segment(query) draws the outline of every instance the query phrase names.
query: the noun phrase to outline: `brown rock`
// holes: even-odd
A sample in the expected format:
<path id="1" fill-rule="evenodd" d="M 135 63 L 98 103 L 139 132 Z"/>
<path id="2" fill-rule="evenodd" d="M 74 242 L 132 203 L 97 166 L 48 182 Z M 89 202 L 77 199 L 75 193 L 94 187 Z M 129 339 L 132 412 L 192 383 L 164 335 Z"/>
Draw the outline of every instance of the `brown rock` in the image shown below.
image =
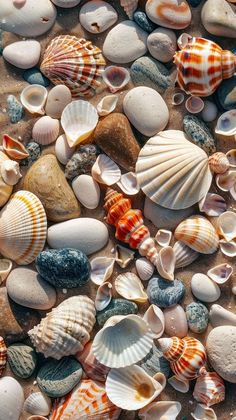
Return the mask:
<path id="1" fill-rule="evenodd" d="M 93 137 L 94 142 L 112 159 L 121 166 L 127 170 L 130 171 L 134 170 L 136 161 L 140 150 L 140 147 L 134 136 L 129 122 L 126 116 L 122 114 L 118 113 L 112 113 L 106 117 L 99 122 L 95 130 Z"/>
<path id="2" fill-rule="evenodd" d="M 79 204 L 72 190 L 66 180 L 64 173 L 60 167 L 55 156 L 51 154 L 43 156 L 33 164 L 27 173 L 24 182 L 24 189 L 32 192 L 40 199 L 45 209 L 47 216 L 50 221 L 59 222 L 79 217 L 80 213 L 80 209 Z"/>

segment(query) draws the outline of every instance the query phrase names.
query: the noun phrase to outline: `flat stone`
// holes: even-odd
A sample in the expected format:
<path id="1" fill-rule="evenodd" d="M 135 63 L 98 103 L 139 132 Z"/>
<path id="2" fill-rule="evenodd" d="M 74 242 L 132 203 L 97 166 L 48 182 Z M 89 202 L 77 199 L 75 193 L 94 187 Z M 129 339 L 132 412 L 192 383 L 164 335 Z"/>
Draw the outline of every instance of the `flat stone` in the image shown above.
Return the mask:
<path id="1" fill-rule="evenodd" d="M 104 310 L 97 312 L 97 322 L 100 327 L 104 327 L 103 326 L 110 317 L 117 315 L 122 315 L 137 314 L 138 310 L 138 306 L 133 302 L 123 299 L 112 299 L 110 303 Z"/>
<path id="2" fill-rule="evenodd" d="M 172 83 L 169 70 L 161 63 L 153 58 L 147 56 L 143 56 L 138 59 L 131 65 L 130 72 L 131 78 L 135 86 L 146 86 L 156 90 L 161 94 L 165 92 L 165 91 Z"/>
<path id="3" fill-rule="evenodd" d="M 193 302 L 186 306 L 186 315 L 189 328 L 192 332 L 197 333 L 203 333 L 206 329 L 208 325 L 209 315 L 207 307 L 201 303 L 197 302 Z"/>
<path id="4" fill-rule="evenodd" d="M 45 109 L 46 114 L 51 117 L 56 119 L 61 117 L 61 115 L 64 109 L 72 100 L 72 96 L 70 90 L 67 86 L 63 85 L 57 85 L 49 91 L 46 104 Z"/>
<path id="5" fill-rule="evenodd" d="M 183 297 L 185 293 L 185 286 L 180 280 L 176 279 L 171 282 L 160 277 L 153 277 L 148 284 L 147 292 L 149 299 L 150 303 L 164 308 L 176 305 Z"/>
<path id="6" fill-rule="evenodd" d="M 72 182 L 72 187 L 75 194 L 80 203 L 85 207 L 89 209 L 94 209 L 98 207 L 100 198 L 100 188 L 98 183 L 89 175 L 83 174 L 75 178 Z"/>
<path id="7" fill-rule="evenodd" d="M 172 60 L 174 55 L 177 50 L 177 39 L 175 34 L 172 30 L 164 28 L 158 28 L 149 35 L 147 41 L 148 50 L 153 57 L 161 62 L 166 63 Z"/>
<path id="8" fill-rule="evenodd" d="M 81 7 L 79 15 L 79 19 L 82 26 L 89 32 L 95 34 L 102 33 L 116 23 L 117 19 L 118 19 L 118 15 L 115 9 L 108 3 L 104 1 L 98 0 L 94 0 L 86 3 Z"/>
<path id="9" fill-rule="evenodd" d="M 28 82 L 30 84 L 37 84 L 46 87 L 50 85 L 50 80 L 43 75 L 38 68 L 34 67 L 34 68 L 29 69 L 24 72 L 23 75 L 24 80 Z"/>
<path id="10" fill-rule="evenodd" d="M 221 292 L 219 286 L 214 282 L 207 276 L 201 273 L 198 273 L 194 274 L 191 280 L 191 290 L 194 296 L 201 301 L 209 303 L 214 302 L 219 299 Z"/>
<path id="11" fill-rule="evenodd" d="M 140 10 L 138 10 L 134 12 L 133 18 L 136 23 L 145 31 L 149 33 L 153 32 L 156 28 L 156 24 L 155 24 L 147 17 L 146 13 Z"/>
<path id="12" fill-rule="evenodd" d="M 233 76 L 232 78 L 225 80 L 222 82 L 217 90 L 217 97 L 219 101 L 221 106 L 226 110 L 228 110 L 235 109 L 236 105 L 236 76 Z"/>
<path id="13" fill-rule="evenodd" d="M 185 115 L 183 121 L 183 128 L 185 133 L 190 137 L 191 141 L 201 148 L 209 155 L 210 155 L 216 152 L 216 146 L 215 141 L 210 130 L 206 124 L 201 120 L 197 117 L 193 115 Z"/>
<path id="14" fill-rule="evenodd" d="M 229 37 L 236 38 L 236 6 L 233 4 L 225 0 L 207 0 L 204 4 L 201 13 L 201 20 L 203 25 L 207 31 L 211 34 L 218 36 Z"/>
<path id="15" fill-rule="evenodd" d="M 176 305 L 164 309 L 163 311 L 164 315 L 165 323 L 165 333 L 170 336 L 170 337 L 175 336 L 182 338 L 186 336 L 188 332 L 188 326 L 185 312 L 181 305 Z"/>
<path id="16" fill-rule="evenodd" d="M 19 377 L 26 379 L 32 376 L 36 368 L 37 362 L 37 355 L 34 349 L 27 345 L 20 343 L 16 343 L 8 347 L 7 352 L 7 359 L 11 369 L 14 374 Z"/>
<path id="17" fill-rule="evenodd" d="M 209 315 L 210 317 L 210 322 L 213 328 L 220 326 L 227 325 L 236 326 L 236 315 L 232 312 L 217 304 L 215 304 L 211 306 L 211 307 Z"/>

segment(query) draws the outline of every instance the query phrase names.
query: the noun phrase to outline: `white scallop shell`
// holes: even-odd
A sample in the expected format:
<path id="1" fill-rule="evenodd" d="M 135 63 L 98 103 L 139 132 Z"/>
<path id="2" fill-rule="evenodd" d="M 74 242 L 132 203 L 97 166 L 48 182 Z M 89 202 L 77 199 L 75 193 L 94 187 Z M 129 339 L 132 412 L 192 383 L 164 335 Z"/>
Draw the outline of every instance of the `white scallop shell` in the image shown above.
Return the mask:
<path id="1" fill-rule="evenodd" d="M 97 291 L 97 293 L 95 299 L 95 307 L 97 311 L 101 311 L 106 308 L 109 304 L 112 298 L 112 284 L 109 282 L 105 282 L 100 285 Z"/>
<path id="2" fill-rule="evenodd" d="M 224 113 L 218 118 L 216 128 L 215 127 L 215 132 L 216 134 L 220 134 L 224 136 L 231 136 L 236 135 L 236 112 L 235 108 Z"/>
<path id="3" fill-rule="evenodd" d="M 229 150 L 226 154 L 226 156 L 229 162 L 231 167 L 236 167 L 236 149 L 233 149 Z"/>
<path id="4" fill-rule="evenodd" d="M 34 141 L 44 146 L 44 145 L 48 145 L 55 141 L 59 134 L 60 125 L 59 127 L 59 121 L 48 116 L 43 116 L 34 124 L 32 132 L 32 137 Z"/>
<path id="5" fill-rule="evenodd" d="M 202 404 L 197 404 L 195 409 L 194 412 L 191 413 L 191 416 L 196 420 L 217 420 L 217 417 L 213 409 Z"/>
<path id="6" fill-rule="evenodd" d="M 183 209 L 189 207 L 202 199 L 207 193 L 211 185 L 212 177 L 208 162 L 208 158 L 205 152 L 197 146 L 190 142 L 187 137 L 182 131 L 174 130 L 167 130 L 160 133 L 147 141 L 145 145 L 141 150 L 136 165 L 136 172 L 139 185 L 145 194 L 154 202 L 164 207 L 171 209 Z"/>
<path id="7" fill-rule="evenodd" d="M 226 211 L 218 217 L 217 224 L 217 230 L 220 236 L 222 237 L 228 242 L 236 238 L 236 213 L 235 213 L 231 211 Z"/>
<path id="8" fill-rule="evenodd" d="M 8 376 L 3 376 L 5 377 L 0 378 L 0 395 L 1 407 L 0 416 L 1 420 L 8 420 L 12 419 L 17 420 L 19 419 L 21 414 L 24 401 L 24 395 L 23 388 L 17 380 L 13 378 Z"/>
<path id="9" fill-rule="evenodd" d="M 196 114 L 201 112 L 204 108 L 204 102 L 201 97 L 195 96 L 191 96 L 186 100 L 185 105 L 185 107 L 189 113 Z"/>
<path id="10" fill-rule="evenodd" d="M 117 292 L 118 293 L 123 297 L 128 300 L 131 300 L 142 303 L 147 301 L 148 297 L 144 290 L 142 283 L 139 278 L 135 273 L 129 272 L 128 272 L 118 275 L 115 281 L 115 288 Z"/>
<path id="11" fill-rule="evenodd" d="M 216 184 L 218 187 L 220 189 L 225 192 L 225 191 L 229 191 L 233 188 L 236 183 L 236 171 L 234 170 L 229 170 L 223 174 L 217 174 L 215 180 L 216 178 Z"/>
<path id="12" fill-rule="evenodd" d="M 223 197 L 217 194 L 211 193 L 207 193 L 207 195 L 198 203 L 200 212 L 203 212 L 209 216 L 218 216 L 224 212 L 226 211 L 227 206 L 225 201 Z"/>
<path id="13" fill-rule="evenodd" d="M 9 159 L 2 162 L 0 168 L 1 175 L 3 179 L 6 184 L 11 186 L 16 185 L 19 180 L 22 176 L 20 172 L 20 167 L 18 162 L 14 161 Z"/>
<path id="14" fill-rule="evenodd" d="M 97 285 L 101 285 L 112 276 L 114 265 L 115 260 L 114 258 L 102 257 L 96 257 L 90 261 L 91 267 L 91 273 L 90 277 L 91 281 Z"/>
<path id="15" fill-rule="evenodd" d="M 236 256 L 236 242 L 234 241 L 229 241 L 229 242 L 224 240 L 220 240 L 219 244 L 221 252 L 225 255 L 232 258 Z"/>
<path id="16" fill-rule="evenodd" d="M 175 401 L 156 401 L 158 402 L 153 402 L 149 404 L 139 411 L 138 415 L 140 419 L 148 420 L 159 419 L 166 420 L 176 420 L 176 419 L 180 412 L 182 408 L 181 404 L 179 402 Z"/>
<path id="17" fill-rule="evenodd" d="M 156 267 L 160 275 L 165 279 L 170 280 L 174 280 L 174 274 L 175 264 L 176 260 L 175 253 L 172 247 L 168 246 L 167 246 L 163 248 L 162 248 L 159 253 L 157 258 Z"/>
<path id="18" fill-rule="evenodd" d="M 155 234 L 155 239 L 158 244 L 163 247 L 168 246 L 169 246 L 170 243 L 172 238 L 172 232 L 168 230 L 163 229 L 159 229 L 157 232 L 156 236 Z"/>
<path id="19" fill-rule="evenodd" d="M 144 314 L 143 319 L 146 321 L 150 328 L 153 333 L 153 337 L 156 339 L 161 337 L 163 335 L 165 327 L 165 320 L 164 315 L 161 309 L 157 306 L 153 304 L 151 305 L 150 305 L 146 312 Z"/>
<path id="20" fill-rule="evenodd" d="M 120 0 L 120 4 L 123 8 L 128 17 L 132 20 L 133 19 L 133 15 L 136 10 L 138 6 L 138 0 Z"/>
<path id="21" fill-rule="evenodd" d="M 65 135 L 62 135 L 58 137 L 55 144 L 55 153 L 58 160 L 58 161 L 64 165 L 68 164 L 67 163 L 70 159 L 75 151 L 75 148 L 73 147 L 69 147 L 67 140 Z"/>
<path id="22" fill-rule="evenodd" d="M 93 342 L 92 349 L 93 353 L 98 361 L 104 365 L 113 368 L 117 368 L 129 366 L 143 359 L 149 352 L 153 344 L 153 335 L 149 327 L 145 321 L 137 315 L 129 315 L 125 316 L 114 316 L 110 317 L 103 327 L 96 335 Z"/>
<path id="23" fill-rule="evenodd" d="M 122 268 L 126 268 L 129 264 L 134 258 L 135 251 L 117 244 L 115 248 L 115 260 L 118 265 Z"/>
<path id="24" fill-rule="evenodd" d="M 41 392 L 37 392 L 30 394 L 26 400 L 25 400 L 23 408 L 26 412 L 34 415 L 38 415 L 47 416 L 50 412 L 52 404 L 51 399 L 46 395 Z"/>
<path id="25" fill-rule="evenodd" d="M 77 6 L 80 2 L 82 0 L 52 0 L 52 1 L 55 5 L 60 7 L 63 8 L 71 8 Z"/>
<path id="26" fill-rule="evenodd" d="M 230 265 L 226 263 L 222 263 L 222 264 L 216 266 L 208 270 L 207 274 L 211 279 L 212 280 L 218 284 L 222 284 L 226 282 L 229 279 L 233 272 L 233 267 Z"/>
<path id="27" fill-rule="evenodd" d="M 97 109 L 98 113 L 100 116 L 104 116 L 108 115 L 115 110 L 118 100 L 118 95 L 108 95 L 104 97 L 103 97 L 97 105 Z"/>
<path id="28" fill-rule="evenodd" d="M 21 93 L 20 98 L 22 104 L 30 113 L 35 114 L 41 114 L 41 115 L 45 114 L 44 107 L 45 104 L 47 99 L 48 93 L 46 88 L 40 85 L 35 84 L 31 85 L 30 85 L 23 89 Z"/>
<path id="29" fill-rule="evenodd" d="M 179 392 L 183 393 L 187 393 L 189 390 L 189 381 L 187 380 L 183 380 L 178 377 L 174 375 L 168 379 L 168 383 L 176 390 Z"/>
<path id="30" fill-rule="evenodd" d="M 0 259 L 0 285 L 6 280 L 9 274 L 12 269 L 12 261 L 8 259 Z"/>
<path id="31" fill-rule="evenodd" d="M 128 172 L 128 173 L 121 175 L 120 181 L 118 182 L 117 183 L 117 184 L 122 191 L 127 195 L 136 195 L 140 190 L 140 188 L 138 184 L 136 174 L 133 172 Z"/>
<path id="32" fill-rule="evenodd" d="M 145 281 L 149 280 L 152 276 L 154 271 L 154 266 L 147 258 L 144 257 L 137 259 L 135 262 L 136 269 L 138 274 L 141 279 L 141 280 Z"/>
<path id="33" fill-rule="evenodd" d="M 121 172 L 120 169 L 117 164 L 106 155 L 105 154 L 101 154 L 97 157 L 96 161 L 93 166 L 91 172 L 93 177 L 97 182 L 110 186 L 118 182 L 121 176 Z"/>
<path id="34" fill-rule="evenodd" d="M 192 249 L 186 245 L 181 241 L 176 241 L 173 247 L 175 254 L 176 259 L 175 268 L 182 268 L 187 266 L 197 259 L 200 254 Z"/>

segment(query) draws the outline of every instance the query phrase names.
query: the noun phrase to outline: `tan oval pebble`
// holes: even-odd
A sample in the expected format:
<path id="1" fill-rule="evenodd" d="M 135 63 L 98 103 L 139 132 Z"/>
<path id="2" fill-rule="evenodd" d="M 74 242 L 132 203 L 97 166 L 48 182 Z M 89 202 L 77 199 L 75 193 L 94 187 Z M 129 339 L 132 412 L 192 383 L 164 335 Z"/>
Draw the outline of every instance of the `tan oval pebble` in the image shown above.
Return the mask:
<path id="1" fill-rule="evenodd" d="M 98 184 L 90 175 L 87 175 L 83 174 L 85 175 L 80 175 L 73 180 L 72 183 L 72 187 L 75 194 L 77 198 L 83 206 L 89 209 L 94 209 L 98 206 L 100 198 L 100 188 Z"/>
<path id="2" fill-rule="evenodd" d="M 210 303 L 218 300 L 220 296 L 221 292 L 219 286 L 214 282 L 207 276 L 201 273 L 197 273 L 195 274 L 194 274 L 191 280 L 191 289 L 194 296 L 198 299 L 204 302 Z"/>
<path id="3" fill-rule="evenodd" d="M 47 115 L 53 118 L 60 118 L 62 113 L 64 109 L 72 100 L 72 96 L 70 91 L 68 87 L 64 85 L 57 85 L 49 92 L 46 104 L 45 110 Z"/>
<path id="4" fill-rule="evenodd" d="M 215 305 L 212 305 L 209 313 L 210 321 L 211 324 L 214 328 L 219 326 L 228 325 L 236 326 L 236 315 L 232 312 L 217 304 L 213 304 Z"/>
<path id="5" fill-rule="evenodd" d="M 55 153 L 57 158 L 61 164 L 66 165 L 72 156 L 75 150 L 75 147 L 70 148 L 69 146 L 65 135 L 60 135 L 56 141 L 55 146 Z"/>
<path id="6" fill-rule="evenodd" d="M 186 336 L 188 332 L 188 326 L 185 312 L 181 305 L 175 305 L 174 306 L 166 308 L 163 310 L 165 322 L 165 333 L 171 337 L 174 336 L 178 336 L 176 337 L 182 338 Z"/>
<path id="7" fill-rule="evenodd" d="M 158 60 L 164 63 L 166 63 L 172 60 L 175 53 L 177 49 L 177 39 L 175 34 L 172 30 L 164 28 L 159 28 L 154 31 L 148 36 L 147 43 L 148 49 L 151 55 Z"/>

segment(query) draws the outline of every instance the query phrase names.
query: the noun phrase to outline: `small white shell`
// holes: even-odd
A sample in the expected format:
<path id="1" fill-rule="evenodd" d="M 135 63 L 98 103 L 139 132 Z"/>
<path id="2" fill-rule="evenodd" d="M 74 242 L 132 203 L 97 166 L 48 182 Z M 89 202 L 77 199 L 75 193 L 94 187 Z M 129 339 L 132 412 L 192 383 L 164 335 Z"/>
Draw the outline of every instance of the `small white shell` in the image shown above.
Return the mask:
<path id="1" fill-rule="evenodd" d="M 75 150 L 74 146 L 70 148 L 69 146 L 65 135 L 62 135 L 58 137 L 55 144 L 55 153 L 58 160 L 61 164 L 66 165 L 69 160 L 72 156 Z"/>
<path id="2" fill-rule="evenodd" d="M 0 377 L 0 397 L 1 405 L 0 418 L 3 420 L 17 420 L 20 418 L 24 401 L 24 395 L 23 388 L 17 380 L 13 378 L 8 376 Z"/>
<path id="3" fill-rule="evenodd" d="M 232 109 L 234 110 L 230 110 L 224 113 L 218 118 L 217 123 L 215 130 L 215 132 L 216 134 L 220 134 L 224 136 L 231 136 L 236 135 L 236 110 Z"/>
<path id="4" fill-rule="evenodd" d="M 112 276 L 115 259 L 114 258 L 102 257 L 96 257 L 90 261 L 91 265 L 91 275 L 90 277 L 92 282 L 99 286 L 102 284 Z"/>
<path id="5" fill-rule="evenodd" d="M 223 197 L 217 194 L 212 193 L 208 193 L 198 204 L 199 204 L 199 208 L 200 212 L 203 212 L 209 216 L 218 216 L 225 212 L 227 207 L 226 203 Z"/>
<path id="6" fill-rule="evenodd" d="M 229 242 L 235 238 L 236 238 L 236 213 L 235 213 L 231 211 L 227 211 L 222 214 L 219 217 L 217 221 L 217 228 L 218 234 L 224 238 L 227 242 Z"/>
<path id="7" fill-rule="evenodd" d="M 32 132 L 32 136 L 33 140 L 42 145 L 48 145 L 55 141 L 59 134 L 60 125 L 59 127 L 59 121 L 48 116 L 43 116 L 35 123 Z"/>
<path id="8" fill-rule="evenodd" d="M 192 249 L 186 245 L 181 241 L 176 241 L 173 247 L 173 248 L 176 258 L 175 268 L 182 268 L 187 266 L 197 259 L 200 254 Z"/>
<path id="9" fill-rule="evenodd" d="M 156 242 L 162 247 L 169 246 L 170 243 L 172 238 L 172 232 L 168 230 L 163 229 L 159 229 L 155 237 Z"/>
<path id="10" fill-rule="evenodd" d="M 137 194 L 140 190 L 140 188 L 138 184 L 136 174 L 133 172 L 128 172 L 128 173 L 121 175 L 120 181 L 118 182 L 117 183 L 117 184 L 122 191 L 128 196 Z"/>
<path id="11" fill-rule="evenodd" d="M 195 409 L 194 412 L 191 413 L 191 416 L 196 420 L 217 420 L 217 417 L 213 409 L 202 404 L 197 404 Z"/>
<path id="12" fill-rule="evenodd" d="M 97 182 L 110 186 L 118 182 L 121 176 L 121 172 L 117 164 L 106 155 L 104 154 L 100 154 L 97 158 L 97 159 L 92 168 L 91 172 L 93 177 Z"/>
<path id="13" fill-rule="evenodd" d="M 125 269 L 134 258 L 134 256 L 135 252 L 129 249 L 118 244 L 117 243 L 115 250 L 115 260 L 120 267 Z"/>
<path id="14" fill-rule="evenodd" d="M 175 89 L 172 96 L 171 100 L 171 104 L 175 106 L 179 106 L 180 105 L 184 102 L 185 96 L 183 92 L 179 89 Z"/>
<path id="15" fill-rule="evenodd" d="M 38 415 L 47 416 L 50 412 L 52 403 L 49 397 L 41 392 L 37 392 L 29 395 L 27 399 L 25 400 L 23 408 L 26 412 L 34 415 Z"/>
<path id="16" fill-rule="evenodd" d="M 148 298 L 147 294 L 144 292 L 144 288 L 140 280 L 136 274 L 131 272 L 127 272 L 119 275 L 118 276 L 115 281 L 115 286 L 116 290 L 120 295 L 126 299 L 131 300 L 142 303 L 142 302 L 146 302 Z"/>
<path id="17" fill-rule="evenodd" d="M 226 154 L 226 156 L 229 162 L 231 167 L 236 167 L 236 149 L 233 149 L 229 150 Z"/>
<path id="18" fill-rule="evenodd" d="M 176 420 L 176 419 L 182 408 L 181 404 L 179 402 L 175 401 L 156 401 L 158 402 L 153 402 L 149 404 L 139 411 L 138 415 L 140 419 L 149 420 Z"/>
<path id="19" fill-rule="evenodd" d="M 153 337 L 156 339 L 161 337 L 163 335 L 165 327 L 165 322 L 164 315 L 161 309 L 157 306 L 153 304 L 149 306 L 149 307 L 142 318 L 146 321 L 150 328 L 153 333 Z"/>
<path id="20" fill-rule="evenodd" d="M 120 90 L 128 84 L 130 80 L 130 75 L 129 70 L 124 67 L 116 66 L 117 65 L 113 65 L 108 67 L 103 71 L 102 76 L 104 82 L 108 87 L 111 93 L 114 93 Z"/>
<path id="21" fill-rule="evenodd" d="M 108 115 L 115 110 L 118 100 L 118 95 L 108 95 L 104 97 L 103 97 L 97 105 L 97 109 L 98 113 L 100 116 L 104 116 Z"/>
<path id="22" fill-rule="evenodd" d="M 220 240 L 219 244 L 221 252 L 225 255 L 229 257 L 235 257 L 236 255 L 236 242 L 232 241 L 229 242 L 224 240 Z"/>
<path id="23" fill-rule="evenodd" d="M 187 111 L 193 114 L 196 114 L 201 112 L 204 108 L 204 102 L 200 97 L 196 96 L 191 96 L 186 100 L 185 105 L 185 109 L 186 107 Z"/>
<path id="24" fill-rule="evenodd" d="M 30 113 L 44 115 L 45 113 L 44 109 L 43 109 L 46 102 L 48 93 L 46 88 L 40 85 L 35 84 L 31 85 L 30 85 L 23 89 L 21 93 L 20 98 L 22 104 Z"/>
<path id="25" fill-rule="evenodd" d="M 20 167 L 18 162 L 14 161 L 9 159 L 10 160 L 4 160 L 1 164 L 0 170 L 2 178 L 7 185 L 12 185 L 10 186 L 16 185 L 19 180 L 22 176 L 20 172 Z"/>
<path id="26" fill-rule="evenodd" d="M 187 393 L 189 390 L 189 381 L 187 380 L 183 380 L 178 377 L 174 375 L 168 379 L 168 383 L 176 390 L 179 392 L 183 393 Z"/>
<path id="27" fill-rule="evenodd" d="M 100 285 L 97 291 L 97 293 L 95 299 L 95 307 L 97 311 L 101 311 L 106 308 L 109 304 L 112 298 L 112 284 L 109 282 L 105 282 Z"/>
<path id="28" fill-rule="evenodd" d="M 7 278 L 9 274 L 12 269 L 12 261 L 8 259 L 0 259 L 0 284 Z"/>
<path id="29" fill-rule="evenodd" d="M 230 191 L 236 183 L 236 171 L 234 170 L 229 170 L 223 174 L 217 174 L 215 180 L 216 178 L 216 184 L 218 187 L 220 189 L 225 192 L 226 191 Z"/>
<path id="30" fill-rule="evenodd" d="M 163 248 L 162 248 L 159 253 L 157 259 L 156 267 L 160 275 L 164 278 L 168 280 L 174 280 L 174 274 L 175 264 L 176 260 L 175 253 L 172 247 L 168 246 L 167 246 Z"/>
<path id="31" fill-rule="evenodd" d="M 177 44 L 180 49 L 184 49 L 191 39 L 193 38 L 192 35 L 191 35 L 187 33 L 182 33 L 177 40 Z"/>
<path id="32" fill-rule="evenodd" d="M 138 274 L 141 279 L 141 280 L 145 281 L 149 280 L 152 276 L 154 271 L 154 266 L 149 260 L 144 257 L 137 259 L 135 263 L 136 269 Z"/>
<path id="33" fill-rule="evenodd" d="M 216 266 L 209 270 L 208 269 L 207 275 L 215 282 L 219 284 L 223 284 L 224 283 L 229 279 L 233 272 L 233 270 L 232 266 L 226 263 L 222 263 L 222 264 Z"/>

